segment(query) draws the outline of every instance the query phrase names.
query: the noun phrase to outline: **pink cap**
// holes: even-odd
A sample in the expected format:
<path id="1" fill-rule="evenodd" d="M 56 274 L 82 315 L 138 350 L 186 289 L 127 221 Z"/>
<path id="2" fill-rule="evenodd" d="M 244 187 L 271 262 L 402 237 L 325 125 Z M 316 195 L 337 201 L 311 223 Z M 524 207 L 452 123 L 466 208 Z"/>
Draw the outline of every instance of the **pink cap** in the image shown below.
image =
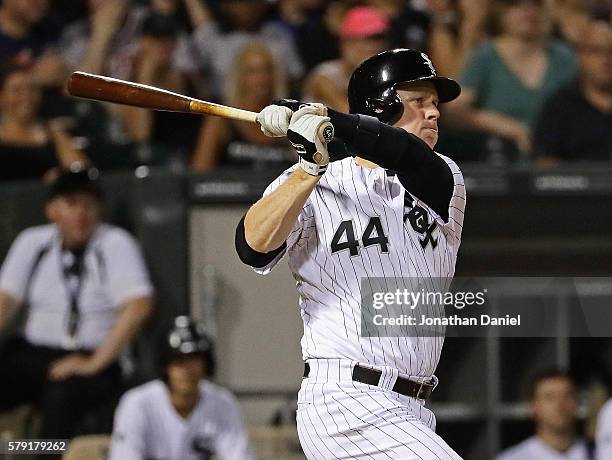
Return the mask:
<path id="1" fill-rule="evenodd" d="M 341 38 L 366 38 L 371 36 L 383 34 L 387 32 L 389 28 L 389 20 L 387 16 L 376 8 L 365 6 L 359 6 L 351 9 L 347 12 L 340 27 L 339 34 Z"/>

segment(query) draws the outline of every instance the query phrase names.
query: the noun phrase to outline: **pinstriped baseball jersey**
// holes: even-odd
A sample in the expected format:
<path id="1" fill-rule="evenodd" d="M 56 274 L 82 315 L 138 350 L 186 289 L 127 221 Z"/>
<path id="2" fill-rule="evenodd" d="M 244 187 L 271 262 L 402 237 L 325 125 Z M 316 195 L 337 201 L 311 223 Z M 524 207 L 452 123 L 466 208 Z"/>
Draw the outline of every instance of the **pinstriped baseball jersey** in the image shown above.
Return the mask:
<path id="1" fill-rule="evenodd" d="M 249 446 L 248 437 L 236 399 L 229 391 L 208 381 L 201 381 L 200 386 L 200 399 L 196 406 L 188 417 L 184 418 L 179 415 L 172 404 L 166 384 L 160 380 L 154 380 L 130 390 L 123 395 L 115 414 L 114 426 L 109 456 L 109 460 L 132 460 L 149 459 L 182 460 L 200 460 L 212 458 L 223 460 L 251 460 L 252 456 Z"/>
<path id="2" fill-rule="evenodd" d="M 307 200 L 287 241 L 288 264 L 295 278 L 300 298 L 301 315 L 304 323 L 304 334 L 301 342 L 304 360 L 316 358 L 346 359 L 374 366 L 388 366 L 407 376 L 420 378 L 432 376 L 438 363 L 444 337 L 395 336 L 391 337 L 366 337 L 360 334 L 361 309 L 360 282 L 369 278 L 416 278 L 428 280 L 452 278 L 461 238 L 465 200 L 465 188 L 461 171 L 451 159 L 440 155 L 453 172 L 454 184 L 447 223 L 426 204 L 406 191 L 397 177 L 381 168 L 371 169 L 357 164 L 352 157 L 331 164 Z M 265 189 L 264 196 L 276 189 L 297 166 L 286 171 Z M 266 275 L 284 255 L 280 254 L 270 264 L 255 271 Z"/>

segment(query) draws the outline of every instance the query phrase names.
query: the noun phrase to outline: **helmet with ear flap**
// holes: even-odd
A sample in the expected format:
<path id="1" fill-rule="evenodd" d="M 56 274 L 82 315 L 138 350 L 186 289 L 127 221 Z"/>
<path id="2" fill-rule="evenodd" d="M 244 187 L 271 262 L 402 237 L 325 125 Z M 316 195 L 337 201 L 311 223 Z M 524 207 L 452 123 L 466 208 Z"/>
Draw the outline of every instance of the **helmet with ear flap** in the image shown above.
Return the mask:
<path id="1" fill-rule="evenodd" d="M 396 49 L 380 53 L 368 59 L 358 66 L 351 76 L 348 87 L 348 93 L 350 113 L 370 115 L 376 117 L 382 122 L 392 125 L 401 118 L 403 111 L 403 103 L 397 92 L 397 86 L 402 83 L 408 83 L 420 81 L 429 81 L 433 83 L 437 91 L 440 102 L 448 102 L 456 98 L 460 94 L 461 88 L 457 82 L 449 78 L 438 76 L 433 64 L 426 54 L 417 50 L 407 49 Z"/>

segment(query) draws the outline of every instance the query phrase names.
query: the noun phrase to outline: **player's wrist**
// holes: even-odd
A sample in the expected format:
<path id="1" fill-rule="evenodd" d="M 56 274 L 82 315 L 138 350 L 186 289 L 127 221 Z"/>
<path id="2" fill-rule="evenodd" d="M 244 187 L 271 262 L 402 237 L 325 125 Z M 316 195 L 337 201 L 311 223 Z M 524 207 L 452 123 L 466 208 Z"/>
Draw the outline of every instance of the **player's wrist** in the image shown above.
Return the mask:
<path id="1" fill-rule="evenodd" d="M 299 161 L 299 165 L 302 170 L 306 173 L 311 176 L 316 176 L 314 177 L 322 176 L 325 172 L 327 168 L 328 164 L 321 165 L 316 163 L 310 162 L 300 157 Z"/>

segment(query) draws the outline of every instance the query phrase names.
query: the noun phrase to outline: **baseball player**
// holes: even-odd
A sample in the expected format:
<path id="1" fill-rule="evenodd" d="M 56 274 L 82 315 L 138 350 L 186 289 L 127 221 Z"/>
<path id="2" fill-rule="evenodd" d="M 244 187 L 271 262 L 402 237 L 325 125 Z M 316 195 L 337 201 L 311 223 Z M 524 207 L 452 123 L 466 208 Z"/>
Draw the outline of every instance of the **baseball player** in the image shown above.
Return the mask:
<path id="1" fill-rule="evenodd" d="M 162 353 L 162 378 L 147 383 L 129 391 L 123 396 L 116 411 L 109 460 L 137 460 L 154 459 L 177 460 L 206 460 L 213 457 L 222 460 L 252 460 L 247 435 L 236 400 L 230 392 L 202 378 L 213 375 L 214 369 L 214 358 L 212 344 L 199 325 L 186 316 L 178 316 L 174 322 L 174 326 L 167 336 Z"/>
<path id="2" fill-rule="evenodd" d="M 586 442 L 576 436 L 576 425 L 578 405 L 576 385 L 570 376 L 562 370 L 554 369 L 536 375 L 533 379 L 531 385 L 529 407 L 535 426 L 535 431 L 534 435 L 507 449 L 497 456 L 495 460 L 526 460 L 530 459 L 547 460 L 587 460 L 591 458 Z"/>
<path id="3" fill-rule="evenodd" d="M 455 99 L 461 91 L 457 82 L 438 75 L 426 54 L 410 49 L 394 49 L 369 58 L 354 71 L 348 86 L 350 114 L 339 113 L 320 105 L 304 105 L 296 111 L 280 105 L 268 106 L 257 116 L 264 134 L 289 137 L 301 159 L 267 187 L 263 197 L 251 207 L 236 229 L 236 248 L 241 260 L 263 275 L 270 271 L 286 251 L 298 290 L 304 331 L 301 343 L 306 367 L 298 398 L 297 421 L 300 441 L 308 459 L 457 459 L 461 458 L 435 432 L 435 416 L 423 405 L 438 382 L 434 374 L 440 355 L 444 337 L 404 336 L 400 337 L 366 336 L 360 334 L 361 307 L 360 282 L 375 277 L 410 277 L 423 279 L 452 278 L 461 237 L 465 198 L 463 177 L 455 162 L 433 151 L 438 137 L 438 104 Z M 325 141 L 332 136 L 330 121 L 337 138 L 344 142 L 350 155 L 342 159 L 329 153 Z"/>

